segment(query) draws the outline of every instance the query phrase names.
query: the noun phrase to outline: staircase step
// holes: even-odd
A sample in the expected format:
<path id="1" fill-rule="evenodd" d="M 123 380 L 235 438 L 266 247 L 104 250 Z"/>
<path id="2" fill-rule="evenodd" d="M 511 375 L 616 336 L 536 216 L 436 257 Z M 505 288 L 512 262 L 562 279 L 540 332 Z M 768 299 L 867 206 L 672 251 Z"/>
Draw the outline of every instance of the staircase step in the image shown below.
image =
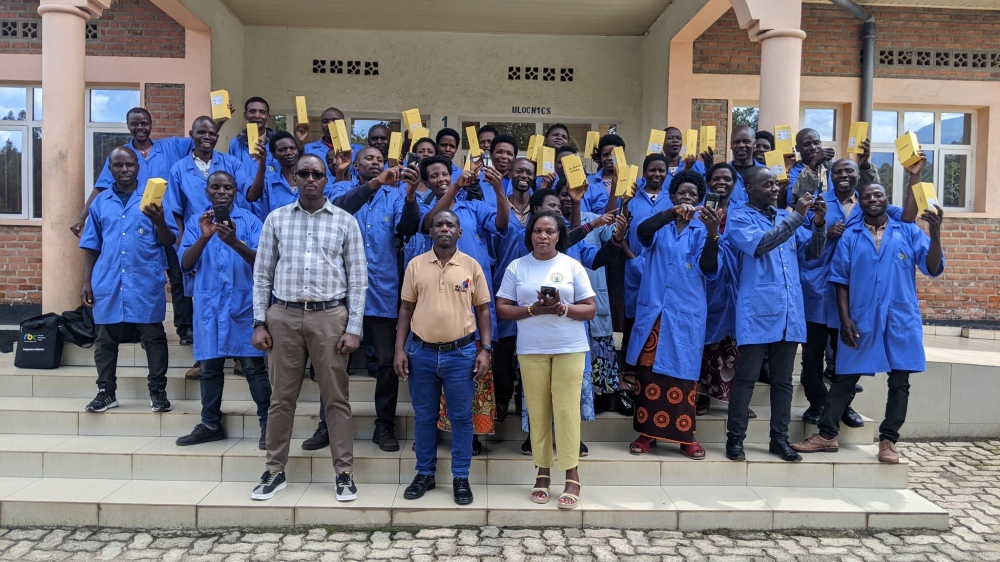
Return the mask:
<path id="1" fill-rule="evenodd" d="M 264 471 L 265 451 L 259 451 L 257 438 L 236 438 L 180 448 L 173 437 L 140 437 L 4 434 L 0 436 L 0 477 L 25 477 L 146 480 L 253 481 Z M 789 487 L 906 489 L 909 464 L 888 465 L 877 463 L 877 445 L 843 447 L 838 453 L 807 454 L 801 463 L 787 463 L 767 453 L 766 444 L 747 444 L 747 461 L 735 462 L 726 459 L 723 444 L 706 444 L 707 457 L 699 462 L 682 455 L 677 446 L 662 444 L 646 456 L 630 455 L 627 443 L 588 441 L 590 454 L 580 462 L 587 478 L 595 482 L 619 482 L 625 473 L 630 486 L 764 486 L 779 482 Z M 486 441 L 484 453 L 471 461 L 470 480 L 473 484 L 512 485 L 530 481 L 535 473 L 531 457 L 521 454 L 519 441 Z M 354 441 L 355 474 L 359 483 L 407 484 L 415 473 L 415 454 L 411 449 L 412 441 L 402 440 L 399 452 L 384 452 L 368 439 Z M 317 451 L 301 450 L 302 439 L 292 440 L 286 473 L 290 482 L 333 482 L 335 477 L 328 447 Z M 450 480 L 451 444 L 443 441 L 438 447 L 438 475 L 445 482 Z M 561 484 L 564 476 L 557 472 L 552 483 Z"/>
<path id="2" fill-rule="evenodd" d="M 201 400 L 171 400 L 173 412 L 155 413 L 150 411 L 148 398 L 127 399 L 119 398 L 120 406 L 101 414 L 89 413 L 84 410 L 89 399 L 58 398 L 11 397 L 0 399 L 0 433 L 18 433 L 139 436 L 178 436 L 187 434 L 200 420 Z M 601 413 L 593 422 L 584 422 L 580 428 L 583 441 L 631 442 L 635 437 L 631 418 L 614 413 Z M 247 401 L 223 401 L 224 426 L 229 436 L 253 438 L 260 435 L 255 403 Z M 697 436 L 700 443 L 725 443 L 726 409 L 714 408 L 697 420 Z M 356 439 L 369 439 L 374 428 L 375 412 L 374 402 L 351 401 L 353 434 Z M 306 402 L 296 411 L 293 427 L 293 438 L 309 438 L 318 424 L 318 403 Z M 750 420 L 746 439 L 747 443 L 767 443 L 769 439 L 769 407 L 754 407 L 758 417 Z M 871 445 L 874 439 L 875 424 L 865 417 L 866 425 L 861 428 L 842 428 L 838 441 L 844 445 Z M 523 441 L 526 436 L 517 417 L 512 415 L 504 422 L 496 424 L 496 434 L 490 438 L 503 441 Z M 396 433 L 400 438 L 413 439 L 413 412 L 409 402 L 399 402 L 397 406 Z M 801 421 L 802 408 L 792 408 L 789 438 L 793 443 L 817 432 L 816 427 Z"/>
<path id="3" fill-rule="evenodd" d="M 581 526 L 694 531 L 723 528 L 758 529 L 762 530 L 803 528 L 842 529 L 948 528 L 948 513 L 908 490 L 817 488 L 773 488 L 750 486 L 595 486 L 585 479 L 581 507 L 570 511 L 558 510 L 554 500 L 543 506 L 529 501 L 529 484 L 474 486 L 475 502 L 467 506 L 455 506 L 447 482 L 417 501 L 403 500 L 404 484 L 359 484 L 359 497 L 355 502 L 340 503 L 335 500 L 332 485 L 325 483 L 290 483 L 270 501 L 254 502 L 249 497 L 255 482 L 186 481 L 118 479 L 0 478 L 0 526 L 96 526 L 126 528 L 181 528 L 325 526 L 413 526 L 432 521 L 438 526 L 464 526 L 577 527 Z"/>

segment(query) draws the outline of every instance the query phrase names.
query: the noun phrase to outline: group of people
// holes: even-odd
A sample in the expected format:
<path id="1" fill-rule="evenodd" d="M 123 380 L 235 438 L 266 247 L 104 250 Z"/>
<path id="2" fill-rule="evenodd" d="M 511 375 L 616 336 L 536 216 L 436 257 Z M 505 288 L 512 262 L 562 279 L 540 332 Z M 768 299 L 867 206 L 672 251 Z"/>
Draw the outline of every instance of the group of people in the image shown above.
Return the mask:
<path id="1" fill-rule="evenodd" d="M 353 351 L 363 348 L 376 383 L 373 440 L 384 451 L 398 451 L 395 424 L 400 379 L 407 382 L 413 408 L 417 474 L 403 496 L 414 501 L 435 487 L 438 429 L 451 431 L 453 496 L 460 506 L 473 501 L 468 468 L 484 446 L 477 436 L 492 434 L 513 406 L 528 437 L 520 448 L 539 468 L 529 499 L 547 504 L 552 467 L 566 472 L 557 507 L 572 510 L 582 502 L 578 460 L 588 454 L 580 424 L 607 410 L 631 416 L 637 437 L 628 447 L 634 455 L 646 454 L 660 442 L 675 442 L 690 459 L 706 457 L 696 437 L 697 417 L 708 412 L 713 400 L 728 403 L 726 457 L 742 461 L 753 391 L 758 380 L 770 384 L 770 452 L 787 461 L 801 460 L 800 453 L 837 450 L 839 426 L 864 424 L 850 406 L 862 376 L 889 372 L 888 402 L 879 437 L 879 461 L 899 462 L 895 444 L 905 417 L 910 373 L 925 370 L 915 269 L 931 277 L 943 273 L 940 207 L 923 212 L 927 233 L 917 226 L 917 205 L 911 193 L 902 209 L 890 205 L 865 141 L 859 160 L 835 159 L 812 129 L 799 130 L 785 182 L 762 162 L 775 143 L 769 133 L 738 126 L 731 133 L 732 162 L 715 162 L 713 153 L 682 155 L 682 132 L 669 126 L 662 152 L 648 155 L 628 196 L 618 197 L 613 151 L 626 143 L 616 134 L 604 134 L 590 158 L 600 166 L 582 186 L 568 184 L 560 161 L 577 150 L 561 123 L 547 128 L 544 144 L 556 152 L 555 173 L 540 174 L 513 137 L 486 126 L 472 139 L 490 159 L 473 159 L 465 171 L 454 163 L 462 138 L 453 129 L 403 143 L 408 164 L 388 165 L 389 131 L 383 124 L 370 128 L 367 145 L 334 151 L 327 125 L 345 116 L 335 107 L 322 112 L 323 137 L 310 144 L 308 124 L 291 132 L 270 130 L 268 103 L 256 96 L 243 105 L 248 127 L 257 127 L 260 142 L 248 147 L 246 129 L 235 136 L 227 153 L 215 150 L 224 121 L 195 118 L 188 138 L 150 139 L 152 117 L 137 107 L 125 116 L 133 141 L 112 151 L 80 220 L 71 227 L 86 252 L 86 279 L 80 299 L 95 312 L 98 392 L 86 411 L 98 413 L 117 406 L 115 369 L 119 343 L 140 340 L 148 356 L 151 409 L 168 412 L 164 272 L 167 271 L 180 343 L 192 343 L 201 381 L 202 421 L 176 445 L 194 445 L 226 438 L 221 415 L 225 360 L 235 359 L 256 403 L 267 467 L 251 498 L 264 501 L 283 488 L 296 404 L 305 376 L 318 382 L 321 424 L 302 447 L 331 449 L 338 501 L 356 499 L 348 364 Z M 802 417 L 819 431 L 801 443 L 789 443 L 793 361 L 802 344 L 801 381 L 811 406 Z M 147 178 L 168 179 L 162 204 L 140 205 Z M 913 185 L 926 161 L 907 168 Z M 614 332 L 624 334 L 617 350 Z"/>

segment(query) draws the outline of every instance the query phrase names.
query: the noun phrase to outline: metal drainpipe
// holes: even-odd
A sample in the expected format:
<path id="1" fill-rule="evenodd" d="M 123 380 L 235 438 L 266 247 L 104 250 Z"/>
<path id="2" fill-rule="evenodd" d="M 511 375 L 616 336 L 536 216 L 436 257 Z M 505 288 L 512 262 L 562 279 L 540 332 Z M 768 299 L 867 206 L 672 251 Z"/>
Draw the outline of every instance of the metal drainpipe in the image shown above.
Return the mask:
<path id="1" fill-rule="evenodd" d="M 834 4 L 849 12 L 855 17 L 863 22 L 863 31 L 862 54 L 863 59 L 862 78 L 862 86 L 860 104 L 860 120 L 871 123 L 875 53 L 875 21 L 874 17 L 851 0 L 829 0 Z"/>

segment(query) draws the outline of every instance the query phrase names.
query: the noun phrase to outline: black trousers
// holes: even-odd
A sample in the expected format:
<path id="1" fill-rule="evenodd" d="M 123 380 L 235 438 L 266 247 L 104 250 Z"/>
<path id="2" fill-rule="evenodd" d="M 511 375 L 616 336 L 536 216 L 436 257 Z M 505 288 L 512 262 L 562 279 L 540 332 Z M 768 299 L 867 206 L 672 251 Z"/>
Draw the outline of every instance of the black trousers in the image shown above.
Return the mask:
<path id="1" fill-rule="evenodd" d="M 887 374 L 888 378 L 888 393 L 884 419 L 879 429 L 879 440 L 889 440 L 895 443 L 899 438 L 899 431 L 905 421 L 907 411 L 909 392 L 909 371 L 892 371 Z M 820 434 L 825 438 L 835 438 L 839 433 L 839 424 L 844 412 L 855 396 L 855 386 L 864 375 L 855 375 L 835 376 L 826 401 L 827 406 L 819 425 Z"/>
<path id="2" fill-rule="evenodd" d="M 824 381 L 823 374 L 825 369 L 824 364 L 828 340 L 835 356 L 837 348 L 837 340 L 839 336 L 839 329 L 828 328 L 825 324 L 806 322 L 807 340 L 802 349 L 802 367 L 800 379 L 807 399 L 812 407 L 818 407 L 823 404 L 828 392 Z"/>
<path id="3" fill-rule="evenodd" d="M 794 357 L 798 346 L 796 342 L 781 341 L 765 344 L 738 345 L 739 357 L 731 390 L 728 410 L 727 437 L 741 440 L 745 438 L 749 419 L 748 412 L 755 385 L 759 377 L 761 366 L 765 357 L 769 357 L 770 373 L 770 440 L 787 440 L 793 391 L 791 377 L 794 364 Z"/>
<path id="4" fill-rule="evenodd" d="M 183 275 L 176 250 L 171 244 L 165 247 L 168 267 L 167 272 L 170 288 L 173 311 L 173 324 L 177 332 L 193 328 L 193 307 L 192 298 L 184 296 Z"/>
<path id="5" fill-rule="evenodd" d="M 496 405 L 509 404 L 514 394 L 515 383 L 517 379 L 517 373 L 515 367 L 516 343 L 516 335 L 498 339 L 495 345 L 493 357 L 493 372 L 496 401 Z"/>
<path id="6" fill-rule="evenodd" d="M 144 324 L 128 323 L 96 325 L 97 336 L 94 345 L 94 355 L 98 376 L 97 382 L 98 388 L 114 394 L 117 389 L 117 366 L 119 343 L 132 342 L 136 331 L 146 354 L 149 372 L 147 377 L 149 392 L 165 390 L 167 384 L 168 352 L 167 341 L 162 322 Z"/>
<path id="7" fill-rule="evenodd" d="M 374 397 L 376 412 L 375 426 L 394 427 L 398 397 L 399 381 L 393 367 L 397 319 L 371 316 L 364 316 L 363 327 L 365 334 L 370 334 L 374 345 L 378 376 L 377 377 Z"/>

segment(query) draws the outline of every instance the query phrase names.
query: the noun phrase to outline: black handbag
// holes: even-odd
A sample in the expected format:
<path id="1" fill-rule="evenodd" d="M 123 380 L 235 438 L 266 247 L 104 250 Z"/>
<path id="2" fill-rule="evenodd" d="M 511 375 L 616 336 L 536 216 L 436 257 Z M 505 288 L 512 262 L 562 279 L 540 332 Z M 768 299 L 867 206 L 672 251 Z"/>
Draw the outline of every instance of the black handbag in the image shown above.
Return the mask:
<path id="1" fill-rule="evenodd" d="M 20 325 L 20 335 L 14 361 L 15 367 L 27 369 L 54 369 L 60 366 L 63 349 L 63 338 L 60 329 L 61 317 L 53 312 L 43 315 L 31 317 L 22 321 Z"/>
<path id="2" fill-rule="evenodd" d="M 67 311 L 62 314 L 62 321 L 60 324 L 60 328 L 64 341 L 85 348 L 92 347 L 96 339 L 96 329 L 91 308 L 82 305 L 73 311 Z"/>

